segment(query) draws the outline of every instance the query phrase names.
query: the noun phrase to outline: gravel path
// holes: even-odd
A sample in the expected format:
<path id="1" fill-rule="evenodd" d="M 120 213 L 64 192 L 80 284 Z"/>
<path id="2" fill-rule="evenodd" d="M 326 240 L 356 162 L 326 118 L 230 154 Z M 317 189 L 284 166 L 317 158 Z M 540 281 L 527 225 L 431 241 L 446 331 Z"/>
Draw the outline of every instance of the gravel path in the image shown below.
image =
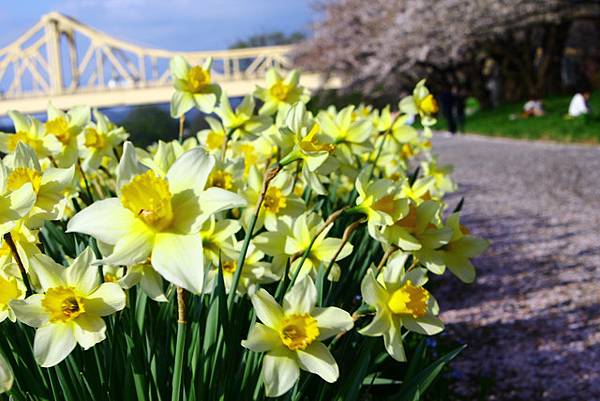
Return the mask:
<path id="1" fill-rule="evenodd" d="M 453 164 L 461 192 L 447 199 L 452 208 L 464 194 L 463 220 L 474 233 L 490 239 L 494 244 L 476 263 L 479 277 L 474 285 L 464 285 L 453 279 L 439 296 L 449 332 L 470 345 L 453 365 L 463 376 L 457 390 L 470 400 L 480 393 L 481 386 L 492 385 L 488 400 L 586 400 L 600 400 L 600 147 L 566 145 L 485 138 L 471 135 L 453 138 L 438 136 L 433 143 L 441 162 Z"/>

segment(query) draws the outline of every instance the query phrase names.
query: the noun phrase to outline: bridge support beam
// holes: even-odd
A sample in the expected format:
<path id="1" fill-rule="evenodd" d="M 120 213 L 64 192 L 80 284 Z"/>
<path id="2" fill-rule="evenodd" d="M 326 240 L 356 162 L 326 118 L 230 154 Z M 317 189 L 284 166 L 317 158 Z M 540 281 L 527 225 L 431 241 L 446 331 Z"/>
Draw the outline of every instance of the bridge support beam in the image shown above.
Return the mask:
<path id="1" fill-rule="evenodd" d="M 45 24 L 46 44 L 47 48 L 48 58 L 49 75 L 52 93 L 54 95 L 60 95 L 63 90 L 63 85 L 61 51 L 61 34 L 58 26 L 59 22 L 50 15 L 46 17 Z"/>

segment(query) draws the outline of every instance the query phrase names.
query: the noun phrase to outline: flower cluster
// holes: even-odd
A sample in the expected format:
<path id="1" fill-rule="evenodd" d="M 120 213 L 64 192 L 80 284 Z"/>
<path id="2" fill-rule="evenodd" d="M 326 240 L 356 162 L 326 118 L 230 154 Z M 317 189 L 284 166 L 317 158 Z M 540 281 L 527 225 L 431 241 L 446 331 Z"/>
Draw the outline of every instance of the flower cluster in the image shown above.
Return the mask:
<path id="1" fill-rule="evenodd" d="M 171 62 L 174 90 L 170 113 L 184 124 L 185 113 L 194 107 L 207 114 L 206 127 L 195 135 L 141 149 L 127 141 L 127 132 L 96 110 L 79 106 L 65 113 L 50 105 L 46 122 L 11 111 L 15 133 L 0 133 L 0 150 L 6 154 L 0 165 L 0 223 L 2 242 L 0 265 L 0 321 L 18 322 L 37 329 L 32 352 L 41 367 L 54 367 L 70 355 L 78 344 L 86 350 L 106 339 L 106 316 L 117 322 L 116 312 L 129 309 L 128 296 L 135 289 L 158 303 L 173 303 L 177 294 L 180 325 L 193 318 L 184 307 L 227 298 L 223 329 L 233 322 L 232 315 L 244 322 L 246 336 L 227 342 L 229 348 L 239 346 L 248 370 L 261 365 L 265 396 L 274 397 L 287 393 L 298 382 L 301 369 L 332 383 L 340 376 L 333 346 L 348 336 L 382 336 L 386 351 L 397 361 L 407 360 L 402 339 L 408 331 L 431 336 L 443 330 L 438 303 L 426 287 L 429 274 L 442 275 L 446 268 L 463 282 L 473 282 L 476 273 L 470 259 L 481 254 L 489 243 L 471 234 L 460 222 L 460 211 L 449 212 L 443 196 L 456 189 L 449 166 L 440 165 L 432 153 L 429 127 L 435 123 L 436 101 L 421 81 L 412 95 L 400 101 L 397 113 L 364 105 L 311 110 L 308 90 L 301 86 L 300 74 L 294 70 L 286 76 L 271 68 L 265 84 L 233 106 L 226 93 L 212 80 L 211 60 L 194 67 L 178 56 Z M 0 392 L 9 388 L 13 375 L 0 354 Z M 74 250 L 50 240 L 49 233 L 57 231 L 75 245 Z M 420 131 L 408 124 L 418 118 L 427 129 Z M 187 346 L 177 338 L 176 349 Z"/>

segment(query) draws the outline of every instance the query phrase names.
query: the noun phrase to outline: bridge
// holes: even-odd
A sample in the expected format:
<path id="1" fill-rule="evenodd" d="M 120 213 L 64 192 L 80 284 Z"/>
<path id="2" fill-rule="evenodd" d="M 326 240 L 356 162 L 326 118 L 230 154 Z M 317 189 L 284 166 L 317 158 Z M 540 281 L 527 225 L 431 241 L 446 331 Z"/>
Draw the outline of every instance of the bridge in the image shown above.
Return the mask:
<path id="1" fill-rule="evenodd" d="M 230 96 L 240 96 L 251 93 L 257 84 L 262 84 L 267 70 L 273 66 L 285 71 L 291 69 L 290 54 L 293 46 L 276 46 L 218 51 L 182 52 L 145 48 L 113 37 L 56 12 L 52 12 L 43 16 L 36 24 L 10 45 L 0 49 L 0 116 L 13 109 L 30 114 L 45 111 L 50 100 L 55 106 L 65 109 L 82 104 L 98 107 L 168 103 L 173 92 L 170 81 L 169 60 L 176 55 L 181 55 L 193 64 L 200 64 L 208 57 L 213 57 L 212 76 Z M 312 90 L 322 87 L 333 88 L 342 86 L 340 80 L 335 78 L 325 80 L 319 73 L 304 73 L 301 79 L 301 84 Z"/>

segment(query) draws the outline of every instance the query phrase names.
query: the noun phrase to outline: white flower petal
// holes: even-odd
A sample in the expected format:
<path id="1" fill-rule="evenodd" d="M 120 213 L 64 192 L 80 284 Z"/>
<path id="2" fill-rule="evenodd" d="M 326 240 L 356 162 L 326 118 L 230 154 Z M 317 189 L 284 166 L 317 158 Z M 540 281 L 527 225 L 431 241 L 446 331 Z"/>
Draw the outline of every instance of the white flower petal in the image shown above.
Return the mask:
<path id="1" fill-rule="evenodd" d="M 404 349 L 402 342 L 402 337 L 400 329 L 400 325 L 395 322 L 393 322 L 390 326 L 388 331 L 383 333 L 384 340 L 384 344 L 387 351 L 390 356 L 396 360 L 400 362 L 406 361 L 406 357 Z"/>
<path id="2" fill-rule="evenodd" d="M 117 193 L 120 194 L 120 188 L 131 180 L 134 176 L 142 174 L 148 170 L 148 168 L 140 163 L 138 161 L 136 156 L 135 147 L 131 142 L 128 141 L 124 143 L 122 156 L 117 169 Z"/>
<path id="3" fill-rule="evenodd" d="M 311 314 L 317 321 L 320 334 L 319 335 L 318 340 L 324 340 L 345 331 L 352 329 L 354 322 L 350 314 L 346 311 L 340 308 L 334 307 L 327 307 L 325 308 L 315 308 Z"/>
<path id="4" fill-rule="evenodd" d="M 129 209 L 124 208 L 118 198 L 110 198 L 95 202 L 75 215 L 69 222 L 67 226 L 67 233 L 72 232 L 77 232 L 89 235 L 105 243 L 114 245 L 121 238 L 128 234 L 133 226 L 139 221 Z"/>
<path id="5" fill-rule="evenodd" d="M 202 293 L 204 278 L 204 272 L 202 252 L 202 241 L 200 236 L 196 234 L 192 235 L 181 235 L 169 233 L 159 233 L 156 236 L 151 258 L 154 269 L 164 278 L 168 281 L 193 293 L 198 294 Z"/>
<path id="6" fill-rule="evenodd" d="M 97 288 L 100 283 L 98 271 L 98 267 L 90 265 L 94 259 L 94 255 L 92 251 L 88 246 L 73 262 L 65 271 L 65 280 L 69 285 L 78 289 L 81 293 L 86 295 L 89 294 Z"/>
<path id="7" fill-rule="evenodd" d="M 299 378 L 300 372 L 299 366 L 293 353 L 282 347 L 268 353 L 263 360 L 262 374 L 265 387 L 265 394 L 269 397 L 276 397 L 285 393 L 291 389 Z"/>
<path id="8" fill-rule="evenodd" d="M 106 316 L 121 310 L 125 307 L 126 301 L 125 291 L 116 283 L 107 282 L 102 284 L 99 288 L 87 297 L 84 302 L 85 309 L 86 313 L 97 316 Z"/>
<path id="9" fill-rule="evenodd" d="M 37 276 L 41 286 L 44 291 L 50 288 L 62 286 L 67 286 L 67 282 L 65 278 L 66 274 L 66 267 L 56 263 L 53 259 L 46 255 L 42 254 L 35 254 L 30 259 L 30 265 Z"/>
<path id="10" fill-rule="evenodd" d="M 214 214 L 221 211 L 238 207 L 242 207 L 246 206 L 246 200 L 237 194 L 216 187 L 212 187 L 200 193 L 200 202 L 202 213 L 206 215 Z"/>
<path id="11" fill-rule="evenodd" d="M 106 326 L 103 320 L 99 317 L 84 313 L 75 320 L 73 325 L 75 338 L 78 344 L 86 350 L 92 347 L 105 339 Z"/>
<path id="12" fill-rule="evenodd" d="M 12 387 L 14 379 L 14 375 L 11 367 L 0 353 L 0 394 L 4 393 L 10 390 Z"/>
<path id="13" fill-rule="evenodd" d="M 14 312 L 18 320 L 27 325 L 33 327 L 40 327 L 48 322 L 49 318 L 47 311 L 43 307 L 41 303 L 45 296 L 41 294 L 35 294 L 23 300 L 15 300 L 10 303 L 10 306 Z"/>
<path id="14" fill-rule="evenodd" d="M 39 328 L 36 332 L 33 351 L 35 359 L 40 366 L 45 367 L 51 367 L 56 365 L 66 358 L 72 352 L 76 345 L 73 327 L 71 323 L 51 323 Z"/>
<path id="15" fill-rule="evenodd" d="M 256 352 L 263 352 L 268 351 L 282 345 L 281 339 L 277 331 L 260 323 L 256 323 L 254 327 L 249 331 L 247 339 L 242 341 L 242 346 Z"/>
<path id="16" fill-rule="evenodd" d="M 177 158 L 167 173 L 167 177 L 169 184 L 169 188 L 172 194 L 190 189 L 198 194 L 203 191 L 208 177 L 214 165 L 214 158 L 207 153 L 203 148 L 197 147 L 186 152 Z"/>
<path id="17" fill-rule="evenodd" d="M 283 312 L 280 305 L 275 300 L 265 289 L 259 289 L 251 298 L 254 309 L 259 320 L 267 326 L 273 328 L 278 327 L 284 318 Z"/>
<path id="18" fill-rule="evenodd" d="M 141 221 L 137 221 L 135 228 L 116 241 L 112 254 L 94 263 L 98 264 L 130 265 L 144 261 L 150 255 L 152 251 L 156 233 L 148 228 Z"/>
<path id="19" fill-rule="evenodd" d="M 303 350 L 298 350 L 297 354 L 300 367 L 305 370 L 318 375 L 324 380 L 330 383 L 335 382 L 339 376 L 339 371 L 337 363 L 325 345 L 320 342 L 314 342 Z"/>
<path id="20" fill-rule="evenodd" d="M 305 278 L 295 283 L 293 287 L 286 293 L 284 297 L 283 308 L 286 315 L 294 313 L 302 314 L 311 312 L 315 305 L 317 300 L 317 290 L 312 280 L 308 275 Z"/>
<path id="21" fill-rule="evenodd" d="M 431 315 L 427 315 L 422 317 L 416 318 L 402 316 L 402 321 L 403 325 L 409 330 L 420 334 L 429 335 L 434 335 L 439 333 L 444 330 L 444 325 L 442 321 L 435 316 Z"/>

